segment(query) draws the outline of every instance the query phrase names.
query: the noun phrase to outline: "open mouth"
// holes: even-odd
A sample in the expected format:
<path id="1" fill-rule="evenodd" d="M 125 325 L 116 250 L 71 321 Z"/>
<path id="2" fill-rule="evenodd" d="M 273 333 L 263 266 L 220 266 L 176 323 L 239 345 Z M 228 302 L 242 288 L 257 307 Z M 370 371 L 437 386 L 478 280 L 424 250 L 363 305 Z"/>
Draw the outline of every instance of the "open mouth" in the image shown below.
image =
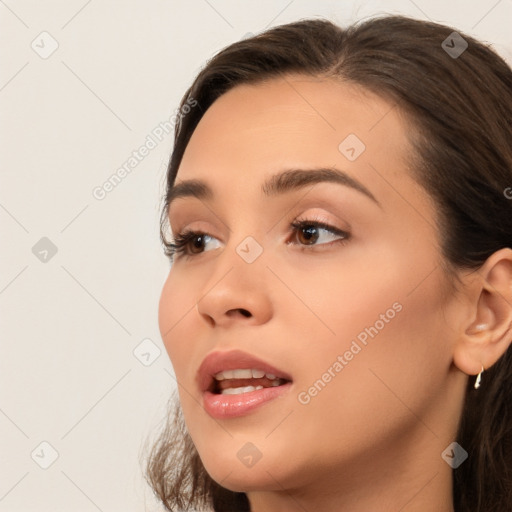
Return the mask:
<path id="1" fill-rule="evenodd" d="M 281 386 L 291 381 L 287 379 L 278 377 L 275 375 L 259 369 L 237 369 L 222 371 L 214 375 L 211 383 L 207 390 L 214 394 L 229 395 L 233 395 L 253 392 L 265 388 L 269 388 Z"/>

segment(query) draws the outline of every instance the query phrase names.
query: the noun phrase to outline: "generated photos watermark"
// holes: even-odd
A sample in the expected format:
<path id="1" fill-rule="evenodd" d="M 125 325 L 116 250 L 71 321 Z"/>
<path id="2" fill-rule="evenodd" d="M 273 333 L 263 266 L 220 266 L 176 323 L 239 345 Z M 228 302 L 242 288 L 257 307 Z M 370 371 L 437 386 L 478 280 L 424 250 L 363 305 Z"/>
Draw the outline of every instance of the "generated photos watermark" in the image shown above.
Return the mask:
<path id="1" fill-rule="evenodd" d="M 309 404 L 313 398 L 317 396 L 353 359 L 356 355 L 360 353 L 368 344 L 369 339 L 375 338 L 396 316 L 403 308 L 402 304 L 395 302 L 392 307 L 387 309 L 384 313 L 380 314 L 379 319 L 375 321 L 373 325 L 362 330 L 351 343 L 350 348 L 345 351 L 342 355 L 338 355 L 332 363 L 321 376 L 306 390 L 298 393 L 297 398 L 300 404 L 305 405 Z"/>
<path id="2" fill-rule="evenodd" d="M 149 155 L 152 150 L 158 146 L 171 131 L 178 122 L 193 109 L 192 108 L 198 105 L 198 100 L 189 97 L 187 101 L 180 109 L 176 109 L 169 119 L 159 123 L 147 136 L 144 143 L 138 149 L 134 150 L 124 163 L 105 181 L 101 185 L 95 186 L 92 190 L 92 194 L 94 198 L 100 201 L 104 199 L 111 192 Z"/>

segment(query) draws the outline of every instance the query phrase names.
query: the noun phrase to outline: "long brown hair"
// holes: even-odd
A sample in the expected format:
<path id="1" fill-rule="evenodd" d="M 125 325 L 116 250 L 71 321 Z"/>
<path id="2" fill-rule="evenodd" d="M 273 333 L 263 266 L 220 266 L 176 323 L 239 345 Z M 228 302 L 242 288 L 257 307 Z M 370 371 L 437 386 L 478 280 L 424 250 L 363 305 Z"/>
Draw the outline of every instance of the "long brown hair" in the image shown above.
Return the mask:
<path id="1" fill-rule="evenodd" d="M 307 19 L 279 26 L 226 47 L 207 62 L 183 97 L 180 108 L 197 101 L 175 125 L 175 142 L 167 172 L 167 189 L 162 210 L 160 235 L 165 249 L 170 248 L 165 236 L 169 190 L 173 186 L 182 157 L 192 134 L 205 112 L 219 96 L 241 83 L 255 83 L 289 73 L 336 79 L 360 86 L 390 100 L 411 122 L 410 138 L 414 148 L 414 177 L 435 200 L 439 214 L 438 226 L 444 259 L 448 269 L 477 269 L 494 252 L 504 247 L 512 247 L 512 201 L 507 193 L 512 185 L 512 71 L 505 61 L 487 45 L 444 25 L 398 16 L 382 16 L 359 22 L 345 29 L 323 19 Z M 470 378 L 456 441 L 469 453 L 469 460 L 453 471 L 454 503 L 456 512 L 503 512 L 512 510 L 512 353 L 511 348 L 484 374 L 481 388 L 475 392 Z M 202 507 L 219 512 L 250 511 L 247 495 L 224 489 L 207 474 L 184 424 L 178 399 L 174 395 L 165 427 L 154 444 L 146 466 L 146 479 L 169 511 Z"/>

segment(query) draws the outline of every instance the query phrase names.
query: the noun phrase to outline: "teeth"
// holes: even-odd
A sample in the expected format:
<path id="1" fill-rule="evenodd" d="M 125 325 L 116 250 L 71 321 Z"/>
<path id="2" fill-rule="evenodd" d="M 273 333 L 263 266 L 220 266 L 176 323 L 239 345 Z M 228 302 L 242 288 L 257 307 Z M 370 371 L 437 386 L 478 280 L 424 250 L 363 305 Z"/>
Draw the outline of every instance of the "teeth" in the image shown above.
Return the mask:
<path id="1" fill-rule="evenodd" d="M 245 393 L 261 389 L 264 387 L 260 385 L 260 386 L 253 387 L 255 386 L 250 386 L 234 388 L 228 388 L 221 391 L 221 394 L 225 395 L 226 394 L 230 394 L 232 395 Z"/>
<path id="2" fill-rule="evenodd" d="M 277 378 L 276 375 L 270 373 L 266 373 L 262 370 L 256 369 L 236 369 L 234 370 L 227 370 L 220 372 L 215 375 L 215 379 L 219 381 L 226 379 L 236 379 L 257 378 L 261 378 L 265 376 L 269 379 L 273 380 Z"/>
<path id="3" fill-rule="evenodd" d="M 235 369 L 237 370 L 233 370 L 233 379 L 243 379 L 252 378 L 252 370 L 250 369 Z"/>

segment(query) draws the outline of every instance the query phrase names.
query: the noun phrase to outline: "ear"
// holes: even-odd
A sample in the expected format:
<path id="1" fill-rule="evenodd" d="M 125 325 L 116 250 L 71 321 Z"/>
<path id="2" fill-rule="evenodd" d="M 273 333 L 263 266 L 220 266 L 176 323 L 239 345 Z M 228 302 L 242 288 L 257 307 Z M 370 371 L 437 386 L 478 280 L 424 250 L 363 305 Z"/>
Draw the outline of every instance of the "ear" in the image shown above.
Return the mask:
<path id="1" fill-rule="evenodd" d="M 479 269 L 471 274 L 471 282 L 466 291 L 466 297 L 469 310 L 459 329 L 460 334 L 455 344 L 454 351 L 454 363 L 460 370 L 469 375 L 475 375 L 479 373 L 483 365 L 484 370 L 490 367 L 506 352 L 512 341 L 512 249 L 504 248 L 493 253 Z"/>

